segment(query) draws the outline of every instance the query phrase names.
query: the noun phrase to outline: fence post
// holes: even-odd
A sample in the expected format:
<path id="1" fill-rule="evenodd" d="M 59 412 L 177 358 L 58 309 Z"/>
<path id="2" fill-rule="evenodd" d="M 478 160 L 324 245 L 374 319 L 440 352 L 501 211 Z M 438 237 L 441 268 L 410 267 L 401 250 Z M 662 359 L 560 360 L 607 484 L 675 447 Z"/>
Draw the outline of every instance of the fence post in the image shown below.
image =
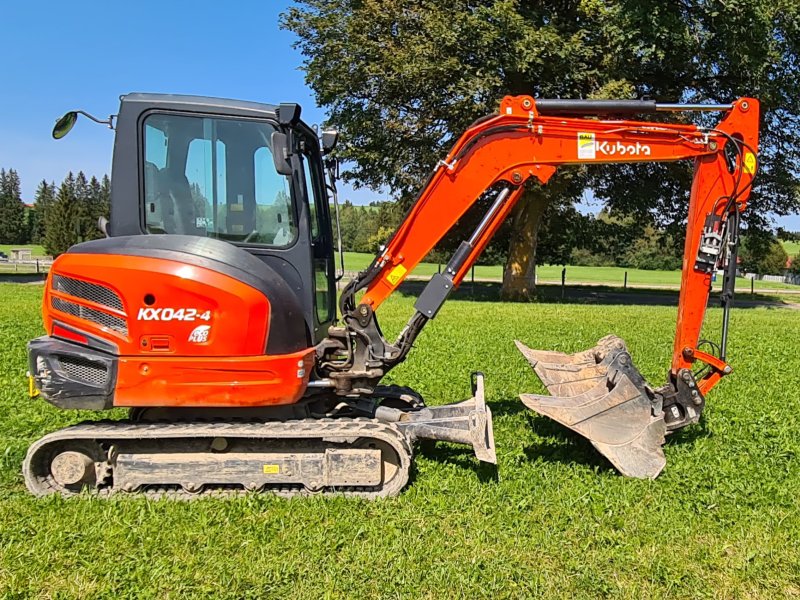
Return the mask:
<path id="1" fill-rule="evenodd" d="M 562 270 L 561 278 L 562 282 L 561 296 L 562 300 L 565 298 L 565 288 L 566 272 L 566 268 L 565 266 Z"/>
<path id="2" fill-rule="evenodd" d="M 475 274 L 475 266 L 473 263 L 471 270 L 471 293 L 474 299 Z"/>
<path id="3" fill-rule="evenodd" d="M 441 262 L 439 262 L 437 266 L 438 270 L 438 273 L 441 274 Z"/>
<path id="4" fill-rule="evenodd" d="M 751 296 L 754 295 L 754 284 L 755 278 L 753 277 L 749 280 L 751 280 Z"/>
<path id="5" fill-rule="evenodd" d="M 36 273 L 39 274 L 40 272 L 40 268 L 39 259 L 36 259 Z"/>
<path id="6" fill-rule="evenodd" d="M 624 273 L 624 289 L 627 290 L 627 287 L 628 273 L 626 270 Z"/>

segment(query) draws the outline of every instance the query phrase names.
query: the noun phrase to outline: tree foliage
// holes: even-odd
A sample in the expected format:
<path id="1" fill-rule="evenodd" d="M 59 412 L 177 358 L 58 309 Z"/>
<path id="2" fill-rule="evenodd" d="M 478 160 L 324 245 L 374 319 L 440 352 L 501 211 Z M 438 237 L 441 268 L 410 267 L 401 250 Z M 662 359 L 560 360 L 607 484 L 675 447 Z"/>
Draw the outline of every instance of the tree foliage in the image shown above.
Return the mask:
<path id="1" fill-rule="evenodd" d="M 633 98 L 647 96 L 667 102 L 729 102 L 739 96 L 752 95 L 762 100 L 762 168 L 747 217 L 751 227 L 766 228 L 766 212 L 785 214 L 797 210 L 800 119 L 800 4 L 792 0 L 619 0 L 560 0 L 536 2 L 509 0 L 298 0 L 283 16 L 283 26 L 298 35 L 297 46 L 305 57 L 306 78 L 319 104 L 329 110 L 330 120 L 343 134 L 338 154 L 350 165 L 344 176 L 357 185 L 386 188 L 408 203 L 453 142 L 474 119 L 494 111 L 505 94 L 582 98 Z M 586 187 L 593 188 L 596 196 L 624 214 L 649 215 L 648 221 L 667 227 L 672 243 L 680 247 L 693 166 L 684 162 L 573 169 L 571 179 L 558 190 L 556 201 L 563 205 L 579 200 Z M 674 119 L 717 119 L 701 115 L 669 115 Z M 513 240 L 513 230 L 503 230 Z"/>
<path id="2" fill-rule="evenodd" d="M 55 184 L 42 180 L 37 188 L 34 200 L 34 205 L 29 214 L 31 242 L 37 244 L 42 244 L 45 238 L 45 227 L 47 211 L 54 202 L 56 189 Z"/>
<path id="3" fill-rule="evenodd" d="M 786 272 L 789 260 L 788 254 L 780 242 L 773 235 L 765 233 L 759 230 L 753 230 L 743 237 L 739 256 L 741 267 L 748 272 L 769 275 L 781 275 Z"/>
<path id="4" fill-rule="evenodd" d="M 25 207 L 21 198 L 21 186 L 19 177 L 15 169 L 0 169 L 0 244 L 21 244 L 26 242 L 28 237 L 27 222 L 25 216 Z"/>
<path id="5" fill-rule="evenodd" d="M 110 181 L 106 175 L 100 180 L 94 177 L 89 180 L 82 171 L 75 177 L 71 172 L 61 184 L 54 199 L 50 198 L 40 183 L 44 203 L 42 208 L 44 217 L 45 231 L 43 243 L 48 254 L 56 256 L 64 252 L 72 245 L 80 242 L 100 238 L 102 234 L 97 225 L 99 217 L 108 215 L 110 207 Z M 37 205 L 39 196 L 37 193 Z"/>

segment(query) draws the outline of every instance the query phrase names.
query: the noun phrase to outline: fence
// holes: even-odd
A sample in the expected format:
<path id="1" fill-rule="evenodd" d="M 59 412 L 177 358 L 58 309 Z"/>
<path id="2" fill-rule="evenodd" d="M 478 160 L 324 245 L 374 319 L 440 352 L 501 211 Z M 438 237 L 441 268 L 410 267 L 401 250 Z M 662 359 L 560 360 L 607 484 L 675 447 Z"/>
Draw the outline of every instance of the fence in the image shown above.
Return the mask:
<path id="1" fill-rule="evenodd" d="M 39 274 L 48 272 L 52 264 L 53 260 L 49 258 L 6 261 L 0 262 L 0 273 L 32 273 Z"/>
<path id="2" fill-rule="evenodd" d="M 760 281 L 783 283 L 796 285 L 800 285 L 800 275 L 794 275 L 790 274 L 782 275 L 760 275 L 748 273 L 743 277 Z"/>

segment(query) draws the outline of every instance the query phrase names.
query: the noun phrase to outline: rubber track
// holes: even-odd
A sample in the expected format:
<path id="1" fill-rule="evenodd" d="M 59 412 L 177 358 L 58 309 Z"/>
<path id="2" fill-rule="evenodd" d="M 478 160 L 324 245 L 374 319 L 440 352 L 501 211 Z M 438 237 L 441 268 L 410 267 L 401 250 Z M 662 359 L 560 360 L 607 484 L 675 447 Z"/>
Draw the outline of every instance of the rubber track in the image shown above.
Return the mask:
<path id="1" fill-rule="evenodd" d="M 151 440 L 158 439 L 220 437 L 258 439 L 292 439 L 373 438 L 387 443 L 399 457 L 398 471 L 390 481 L 374 487 L 330 488 L 312 492 L 299 485 L 266 487 L 265 492 L 287 497 L 325 494 L 367 498 L 385 497 L 398 494 L 408 482 L 412 457 L 411 443 L 395 426 L 372 419 L 362 418 L 351 419 L 340 418 L 336 419 L 308 419 L 279 422 L 154 422 L 102 421 L 81 423 L 46 435 L 31 445 L 23 463 L 23 473 L 26 485 L 33 494 L 41 496 L 57 493 L 71 497 L 77 493 L 63 488 L 49 474 L 49 465 L 43 467 L 40 463 L 46 459 L 48 446 L 54 443 L 89 440 L 108 446 L 119 440 Z M 242 489 L 206 489 L 193 494 L 180 488 L 166 487 L 148 487 L 140 491 L 127 492 L 109 487 L 100 487 L 89 490 L 94 495 L 104 497 L 115 495 L 155 498 L 194 499 L 211 496 L 216 497 L 237 496 L 252 493 Z"/>

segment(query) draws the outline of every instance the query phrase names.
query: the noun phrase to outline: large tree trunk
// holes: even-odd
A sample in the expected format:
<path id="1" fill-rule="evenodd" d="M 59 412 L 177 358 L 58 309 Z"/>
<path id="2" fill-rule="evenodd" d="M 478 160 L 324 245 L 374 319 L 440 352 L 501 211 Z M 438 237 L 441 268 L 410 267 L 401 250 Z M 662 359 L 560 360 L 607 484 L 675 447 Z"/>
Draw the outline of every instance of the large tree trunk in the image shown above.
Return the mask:
<path id="1" fill-rule="evenodd" d="M 542 218 L 549 200 L 543 192 L 542 188 L 537 186 L 526 190 L 519 200 L 512 213 L 512 230 L 508 256 L 504 271 L 501 299 L 512 301 L 528 301 L 532 299 L 535 291 L 535 257 L 538 234 Z"/>

